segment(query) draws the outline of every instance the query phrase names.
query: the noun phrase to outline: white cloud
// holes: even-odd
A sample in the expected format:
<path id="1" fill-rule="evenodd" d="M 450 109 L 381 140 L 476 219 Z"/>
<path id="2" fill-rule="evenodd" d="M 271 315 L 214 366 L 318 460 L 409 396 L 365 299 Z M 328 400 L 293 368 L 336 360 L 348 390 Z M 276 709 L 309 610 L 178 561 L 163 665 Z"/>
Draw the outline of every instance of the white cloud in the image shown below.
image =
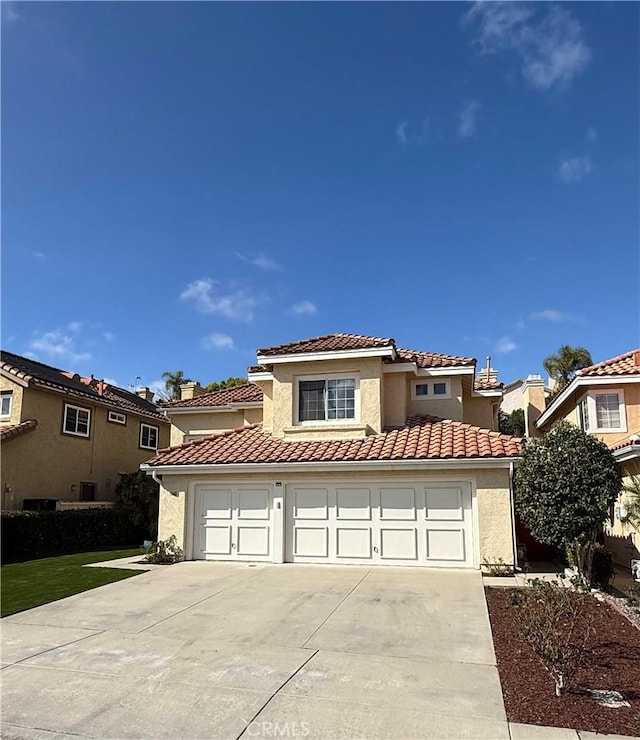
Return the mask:
<path id="1" fill-rule="evenodd" d="M 293 305 L 291 308 L 292 313 L 299 315 L 312 315 L 316 314 L 318 309 L 315 304 L 308 300 L 303 300 Z"/>
<path id="2" fill-rule="evenodd" d="M 20 14 L 15 10 L 14 3 L 10 2 L 2 2 L 2 17 L 4 21 L 9 22 L 17 21 L 21 18 Z"/>
<path id="3" fill-rule="evenodd" d="M 39 356 L 44 355 L 46 359 L 57 362 L 78 363 L 89 360 L 92 356 L 90 352 L 83 351 L 77 347 L 77 339 L 70 335 L 59 329 L 42 333 L 38 332 L 34 332 L 34 337 L 29 344 L 29 351 Z"/>
<path id="4" fill-rule="evenodd" d="M 499 354 L 507 354 L 512 352 L 517 349 L 517 345 L 509 336 L 505 336 L 498 340 L 496 347 L 496 352 Z"/>
<path id="5" fill-rule="evenodd" d="M 39 260 L 45 260 L 46 258 L 46 254 L 42 252 L 38 251 L 34 251 L 33 253 L 32 251 L 32 256 Z"/>
<path id="6" fill-rule="evenodd" d="M 271 271 L 280 269 L 280 265 L 273 259 L 261 252 L 252 256 L 248 256 L 240 253 L 236 253 L 237 257 L 244 262 L 252 265 L 257 268 L 267 271 Z"/>
<path id="7" fill-rule="evenodd" d="M 202 346 L 206 349 L 234 349 L 235 346 L 233 338 L 223 333 L 214 333 L 202 339 Z"/>
<path id="8" fill-rule="evenodd" d="M 477 1 L 464 17 L 466 23 L 476 23 L 480 29 L 476 41 L 484 55 L 508 51 L 516 52 L 520 59 L 522 76 L 530 86 L 542 90 L 565 87 L 585 69 L 591 58 L 591 52 L 583 37 L 582 26 L 568 11 L 555 5 L 535 5 L 536 10 L 523 3 Z M 545 6 L 544 15 L 541 19 L 534 17 L 535 11 Z"/>
<path id="9" fill-rule="evenodd" d="M 191 303 L 199 312 L 206 314 L 218 314 L 234 320 L 249 322 L 254 318 L 254 311 L 259 302 L 255 297 L 242 290 L 234 290 L 224 293 L 220 292 L 220 284 L 209 278 L 201 278 L 190 283 L 180 295 L 180 300 Z"/>
<path id="10" fill-rule="evenodd" d="M 106 331 L 102 333 L 102 336 L 105 341 L 110 342 L 115 338 L 115 336 L 112 332 Z"/>
<path id="11" fill-rule="evenodd" d="M 594 144 L 598 142 L 598 136 L 597 132 L 595 128 L 591 126 L 588 126 L 585 138 L 588 143 Z"/>
<path id="12" fill-rule="evenodd" d="M 71 321 L 67 326 L 67 330 L 73 333 L 77 333 L 81 330 L 82 326 L 82 322 L 80 321 Z"/>
<path id="13" fill-rule="evenodd" d="M 558 173 L 563 182 L 567 184 L 575 183 L 580 181 L 587 177 L 592 172 L 593 167 L 590 155 L 584 155 L 565 159 L 560 162 Z"/>
<path id="14" fill-rule="evenodd" d="M 414 130 L 410 130 L 410 126 L 409 121 L 404 121 L 397 125 L 396 130 L 396 136 L 400 144 L 404 146 L 415 145 L 419 145 L 423 143 L 429 138 L 430 132 L 430 118 L 425 118 Z"/>
<path id="15" fill-rule="evenodd" d="M 465 138 L 473 136 L 477 130 L 477 121 L 481 106 L 478 101 L 469 101 L 463 108 L 460 114 L 458 133 L 461 137 Z"/>
<path id="16" fill-rule="evenodd" d="M 529 318 L 535 321 L 544 321 L 554 323 L 580 323 L 581 319 L 573 314 L 568 312 L 548 308 L 540 311 L 531 313 Z"/>

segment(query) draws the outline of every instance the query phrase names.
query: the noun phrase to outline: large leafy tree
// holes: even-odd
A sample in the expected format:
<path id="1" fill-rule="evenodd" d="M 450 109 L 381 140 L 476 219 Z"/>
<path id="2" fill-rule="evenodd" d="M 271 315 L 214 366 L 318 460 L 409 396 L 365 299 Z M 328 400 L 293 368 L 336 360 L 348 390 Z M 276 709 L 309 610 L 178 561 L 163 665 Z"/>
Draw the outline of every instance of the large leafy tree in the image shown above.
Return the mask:
<path id="1" fill-rule="evenodd" d="M 618 496 L 622 486 L 622 476 L 613 455 L 604 443 L 567 422 L 559 422 L 543 437 L 529 441 L 523 451 L 522 460 L 515 473 L 515 500 L 516 510 L 535 538 L 542 543 L 562 548 L 569 553 L 585 582 L 591 583 L 591 566 L 596 535 L 608 516 L 609 509 Z"/>
<path id="2" fill-rule="evenodd" d="M 164 400 L 180 400 L 180 385 L 184 383 L 194 382 L 189 378 L 185 378 L 183 370 L 178 370 L 174 372 L 168 371 L 163 372 L 162 379 L 165 383 L 165 394 L 160 394 L 165 396 Z"/>
<path id="3" fill-rule="evenodd" d="M 555 379 L 558 384 L 559 388 L 566 386 L 575 375 L 576 371 L 594 364 L 588 350 L 582 347 L 573 347 L 569 345 L 562 345 L 556 353 L 548 356 L 543 360 L 543 365 L 549 376 Z"/>
<path id="4" fill-rule="evenodd" d="M 502 433 L 517 436 L 525 436 L 525 416 L 524 409 L 515 409 L 509 414 L 501 411 L 498 416 L 499 430 Z"/>
<path id="5" fill-rule="evenodd" d="M 210 392 L 218 390 L 223 390 L 248 384 L 248 379 L 241 377 L 231 376 L 226 379 L 219 381 L 211 381 L 206 387 L 206 391 Z"/>
<path id="6" fill-rule="evenodd" d="M 159 485 L 150 477 L 141 471 L 136 471 L 131 473 L 119 473 L 120 480 L 115 489 L 116 507 L 126 512 L 134 525 L 144 530 L 144 535 L 155 541 L 157 535 L 159 500 Z"/>

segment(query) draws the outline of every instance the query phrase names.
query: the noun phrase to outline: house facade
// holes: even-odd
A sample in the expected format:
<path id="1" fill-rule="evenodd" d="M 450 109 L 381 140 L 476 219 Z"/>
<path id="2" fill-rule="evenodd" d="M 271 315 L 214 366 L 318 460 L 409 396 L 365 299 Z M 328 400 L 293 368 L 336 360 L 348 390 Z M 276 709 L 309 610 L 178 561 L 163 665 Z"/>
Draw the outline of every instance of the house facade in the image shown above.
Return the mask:
<path id="1" fill-rule="evenodd" d="M 132 472 L 170 441 L 170 425 L 151 400 L 152 396 L 148 389 L 141 389 L 138 395 L 96 379 L 61 370 L 3 350 L 0 363 L 0 437 L 2 450 L 1 488 L 3 509 L 48 508 L 77 502 L 112 501 L 119 472 Z"/>
<path id="2" fill-rule="evenodd" d="M 544 434 L 556 421 L 565 420 L 596 436 L 610 448 L 621 467 L 626 482 L 630 482 L 631 476 L 640 475 L 640 350 L 636 349 L 621 355 L 580 370 L 565 388 L 554 396 L 535 423 L 537 434 Z M 613 552 L 617 564 L 629 567 L 631 559 L 640 559 L 640 533 L 626 519 L 625 510 L 630 501 L 629 495 L 623 492 L 613 508 L 610 519 L 605 528 L 605 545 Z"/>
<path id="3" fill-rule="evenodd" d="M 497 433 L 497 414 L 503 390 L 494 377 L 477 375 L 475 359 L 398 348 L 393 339 L 346 334 L 334 334 L 257 350 L 257 365 L 249 368 L 247 386 L 207 394 L 195 385 L 185 387 L 183 399 L 163 406 L 172 424 L 172 447 L 161 451 L 141 468 L 161 483 L 159 537 L 176 535 L 188 559 L 480 568 L 483 563 L 514 563 L 514 527 L 511 476 L 522 440 Z"/>

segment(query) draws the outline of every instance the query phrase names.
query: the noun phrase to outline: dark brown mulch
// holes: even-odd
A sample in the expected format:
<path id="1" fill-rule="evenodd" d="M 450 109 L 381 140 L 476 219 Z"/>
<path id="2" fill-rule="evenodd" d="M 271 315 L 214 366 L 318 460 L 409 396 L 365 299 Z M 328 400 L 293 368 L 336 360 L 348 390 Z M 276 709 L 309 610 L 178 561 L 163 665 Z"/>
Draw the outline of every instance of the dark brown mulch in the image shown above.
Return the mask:
<path id="1" fill-rule="evenodd" d="M 608 604 L 589 596 L 589 608 L 593 614 L 595 631 L 588 641 L 585 665 L 576 676 L 572 691 L 559 697 L 555 696 L 554 683 L 530 645 L 518 634 L 508 600 L 510 588 L 486 588 L 486 594 L 498 667 L 508 720 L 514 722 L 572 728 L 578 730 L 635 736 L 640 735 L 640 631 Z M 630 708 L 613 709 L 599 705 L 585 691 L 589 689 L 612 690 L 619 691 L 630 704 Z"/>

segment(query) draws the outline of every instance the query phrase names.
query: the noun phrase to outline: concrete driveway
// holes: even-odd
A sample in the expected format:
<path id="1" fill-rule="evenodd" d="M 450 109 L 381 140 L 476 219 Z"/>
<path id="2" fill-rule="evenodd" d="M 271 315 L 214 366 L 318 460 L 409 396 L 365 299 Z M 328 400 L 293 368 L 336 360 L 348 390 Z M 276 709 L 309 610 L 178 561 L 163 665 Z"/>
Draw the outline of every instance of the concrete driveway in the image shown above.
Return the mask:
<path id="1" fill-rule="evenodd" d="M 232 564 L 189 562 L 157 570 L 2 619 L 2 737 L 39 738 L 244 738 L 509 738 L 479 572 L 349 567 Z"/>

